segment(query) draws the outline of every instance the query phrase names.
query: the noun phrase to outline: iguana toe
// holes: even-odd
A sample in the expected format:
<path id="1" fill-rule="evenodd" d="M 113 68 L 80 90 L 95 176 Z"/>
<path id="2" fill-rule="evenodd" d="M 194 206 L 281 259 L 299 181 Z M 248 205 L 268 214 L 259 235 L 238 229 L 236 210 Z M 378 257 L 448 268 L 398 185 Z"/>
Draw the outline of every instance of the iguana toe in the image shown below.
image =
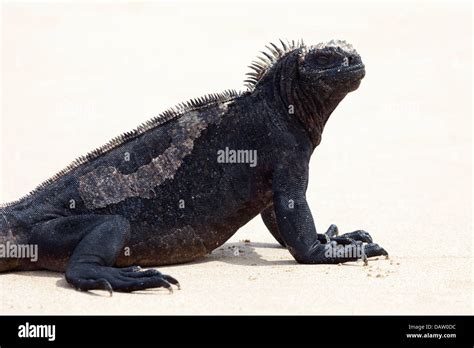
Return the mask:
<path id="1" fill-rule="evenodd" d="M 339 233 L 337 225 L 333 224 L 331 224 L 325 234 L 330 238 L 337 237 Z"/>
<path id="2" fill-rule="evenodd" d="M 357 241 L 361 241 L 365 243 L 371 243 L 373 242 L 372 238 L 368 232 L 361 230 L 357 230 L 357 231 L 346 233 L 341 235 L 340 237 L 343 237 L 352 239 Z"/>
<path id="3" fill-rule="evenodd" d="M 384 256 L 388 256 L 388 252 L 383 248 L 378 245 L 379 244 L 374 243 L 371 243 L 364 245 L 364 253 L 368 256 L 366 257 Z"/>

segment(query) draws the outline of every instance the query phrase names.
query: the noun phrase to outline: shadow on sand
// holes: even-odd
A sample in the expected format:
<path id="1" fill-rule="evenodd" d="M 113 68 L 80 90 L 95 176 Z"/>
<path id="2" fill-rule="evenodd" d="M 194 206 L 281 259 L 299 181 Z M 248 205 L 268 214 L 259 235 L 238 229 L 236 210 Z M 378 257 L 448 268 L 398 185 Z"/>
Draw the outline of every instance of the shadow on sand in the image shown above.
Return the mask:
<path id="1" fill-rule="evenodd" d="M 211 262 L 222 262 L 233 265 L 252 266 L 275 266 L 294 265 L 297 263 L 293 260 L 274 260 L 270 261 L 263 259 L 256 250 L 263 248 L 274 248 L 283 249 L 279 244 L 275 243 L 241 242 L 235 242 L 231 243 L 226 243 L 213 251 L 212 253 L 198 260 L 186 263 L 188 265 L 199 264 Z M 65 279 L 63 273 L 48 271 L 26 271 L 24 272 L 16 272 L 17 275 L 28 277 L 39 277 L 52 279 L 56 279 L 56 286 L 65 289 L 72 289 Z M 90 291 L 82 293 L 92 296 L 110 296 L 102 291 L 95 292 Z M 177 265 L 168 265 L 166 266 L 157 266 L 157 268 L 169 269 Z M 152 294 L 156 291 L 147 291 L 134 292 L 141 294 Z M 165 294 L 169 291 L 161 289 Z"/>

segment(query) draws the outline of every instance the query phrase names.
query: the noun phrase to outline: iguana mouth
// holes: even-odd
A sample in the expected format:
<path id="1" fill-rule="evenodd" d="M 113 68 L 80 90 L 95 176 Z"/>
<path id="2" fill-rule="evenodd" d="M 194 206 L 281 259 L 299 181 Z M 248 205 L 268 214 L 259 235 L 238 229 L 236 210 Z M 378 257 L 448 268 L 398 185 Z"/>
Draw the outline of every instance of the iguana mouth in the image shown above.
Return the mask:
<path id="1" fill-rule="evenodd" d="M 352 71 L 365 70 L 365 65 L 362 63 L 358 63 L 360 64 L 353 65 L 343 68 L 343 71 Z"/>
<path id="2" fill-rule="evenodd" d="M 362 63 L 361 63 L 351 66 L 348 67 L 343 70 L 345 72 L 349 72 L 352 74 L 350 75 L 355 75 L 356 78 L 360 80 L 361 79 L 365 77 L 365 65 Z"/>
<path id="3" fill-rule="evenodd" d="M 357 75 L 361 75 L 357 77 L 361 79 L 365 76 L 365 65 L 362 63 L 357 63 L 357 64 L 346 66 L 340 67 L 336 67 L 325 70 L 325 72 L 323 73 L 330 74 L 353 73 Z"/>

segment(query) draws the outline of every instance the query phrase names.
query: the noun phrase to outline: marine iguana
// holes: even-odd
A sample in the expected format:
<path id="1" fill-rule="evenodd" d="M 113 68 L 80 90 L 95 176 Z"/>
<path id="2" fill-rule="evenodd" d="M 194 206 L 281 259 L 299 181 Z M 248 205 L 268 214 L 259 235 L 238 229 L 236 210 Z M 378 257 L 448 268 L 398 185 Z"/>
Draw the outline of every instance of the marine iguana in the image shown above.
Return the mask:
<path id="1" fill-rule="evenodd" d="M 301 41 L 284 42 L 279 45 L 269 44 L 262 56 L 251 64 L 245 92 L 228 91 L 191 100 L 167 111 L 82 157 L 20 199 L 0 206 L 0 244 L 34 245 L 38 247 L 38 262 L 16 257 L 0 258 L 0 271 L 37 270 L 41 269 L 64 272 L 67 282 L 77 289 L 85 291 L 95 289 L 129 292 L 142 289 L 164 287 L 172 292 L 172 285 L 180 286 L 177 280 L 154 269 L 142 271 L 139 266 L 152 266 L 182 263 L 202 257 L 226 242 L 235 232 L 258 214 L 278 242 L 287 248 L 297 262 L 307 264 L 331 264 L 359 260 L 361 255 L 338 257 L 326 253 L 328 244 L 348 245 L 355 250 L 363 244 L 366 257 L 388 255 L 384 249 L 373 243 L 369 234 L 361 230 L 337 236 L 337 227 L 332 224 L 325 234 L 318 234 L 305 196 L 308 183 L 308 168 L 311 155 L 320 142 L 323 129 L 330 115 L 347 93 L 356 90 L 365 74 L 365 68 L 360 56 L 350 44 L 340 40 L 308 46 Z M 256 154 L 255 165 L 240 162 L 235 158 L 245 161 L 246 150 Z M 221 156 L 225 148 L 230 159 Z"/>

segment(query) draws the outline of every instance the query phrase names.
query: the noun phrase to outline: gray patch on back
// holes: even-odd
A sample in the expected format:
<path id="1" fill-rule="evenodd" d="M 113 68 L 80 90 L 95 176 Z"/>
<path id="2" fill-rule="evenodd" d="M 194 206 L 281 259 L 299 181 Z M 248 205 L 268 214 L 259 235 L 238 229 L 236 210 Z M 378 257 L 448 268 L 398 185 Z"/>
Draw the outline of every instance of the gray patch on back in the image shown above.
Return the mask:
<path id="1" fill-rule="evenodd" d="M 91 209 L 103 208 L 111 204 L 115 204 L 132 197 L 154 198 L 154 189 L 168 179 L 172 179 L 183 162 L 184 158 L 192 152 L 195 141 L 209 124 L 218 123 L 222 114 L 227 108 L 227 104 L 222 104 L 218 108 L 204 111 L 192 111 L 185 114 L 177 120 L 177 124 L 170 129 L 169 134 L 172 138 L 172 143 L 163 153 L 156 157 L 149 163 L 138 168 L 135 172 L 128 174 L 123 174 L 116 168 L 112 166 L 101 166 L 79 178 L 79 192 L 86 206 Z"/>

